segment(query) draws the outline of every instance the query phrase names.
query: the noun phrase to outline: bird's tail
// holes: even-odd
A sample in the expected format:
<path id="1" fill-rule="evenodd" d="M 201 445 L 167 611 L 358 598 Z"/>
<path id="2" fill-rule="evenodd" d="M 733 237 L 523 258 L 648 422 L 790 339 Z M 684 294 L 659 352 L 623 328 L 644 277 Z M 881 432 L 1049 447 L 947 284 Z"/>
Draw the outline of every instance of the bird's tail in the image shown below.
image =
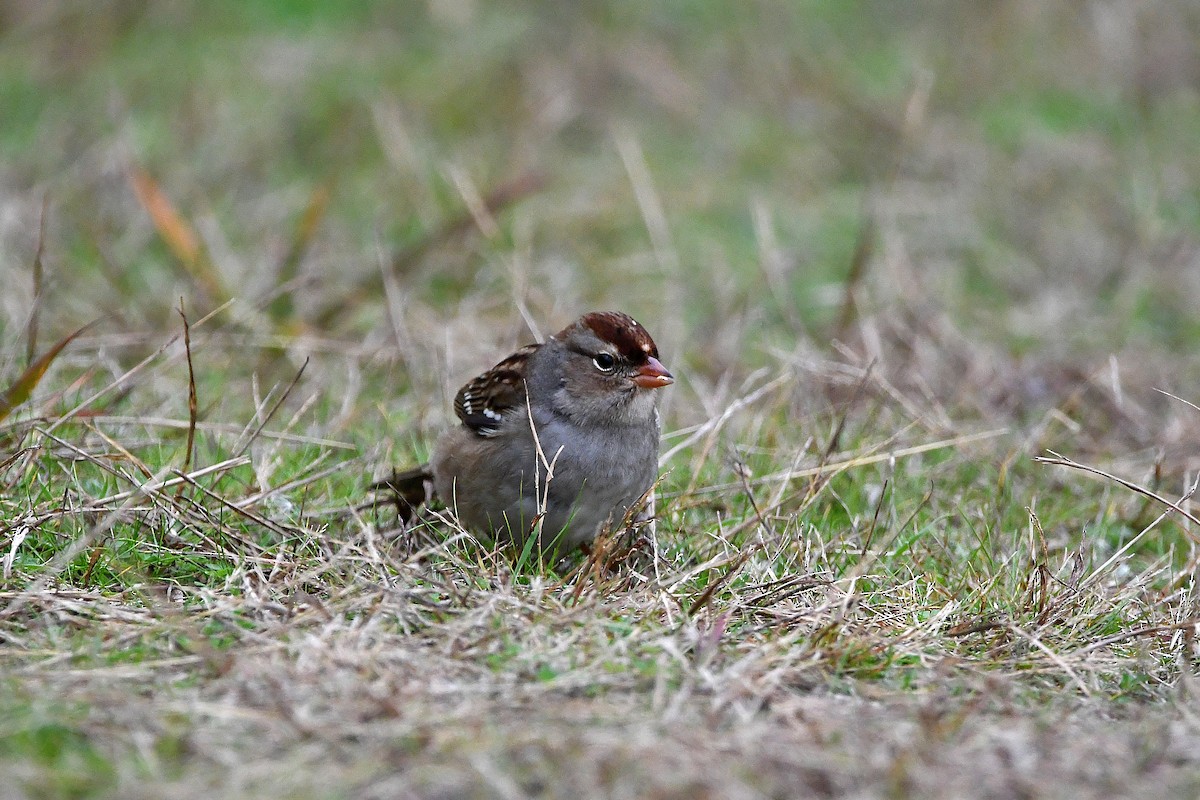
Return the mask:
<path id="1" fill-rule="evenodd" d="M 424 464 L 402 471 L 395 471 L 388 477 L 373 483 L 368 488 L 377 492 L 391 491 L 401 518 L 406 522 L 413 517 L 418 509 L 424 504 L 431 502 L 435 496 L 432 470 L 429 464 Z"/>

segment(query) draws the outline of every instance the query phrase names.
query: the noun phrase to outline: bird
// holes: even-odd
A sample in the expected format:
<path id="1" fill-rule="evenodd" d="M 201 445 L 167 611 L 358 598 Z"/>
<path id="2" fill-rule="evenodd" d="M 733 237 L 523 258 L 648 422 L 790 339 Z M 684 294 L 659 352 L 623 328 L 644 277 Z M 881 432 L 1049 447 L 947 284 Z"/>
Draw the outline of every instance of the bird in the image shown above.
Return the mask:
<path id="1" fill-rule="evenodd" d="M 525 346 L 462 386 L 452 403 L 458 422 L 437 439 L 430 462 L 389 476 L 372 487 L 392 491 L 406 521 L 423 501 L 439 498 L 467 530 L 523 549 L 534 535 L 542 550 L 562 554 L 589 545 L 600 533 L 622 526 L 630 512 L 637 512 L 657 479 L 661 424 L 657 404 L 659 390 L 674 383 L 674 377 L 659 359 L 659 351 L 649 332 L 627 313 L 597 310 L 583 315 L 544 342 Z"/>

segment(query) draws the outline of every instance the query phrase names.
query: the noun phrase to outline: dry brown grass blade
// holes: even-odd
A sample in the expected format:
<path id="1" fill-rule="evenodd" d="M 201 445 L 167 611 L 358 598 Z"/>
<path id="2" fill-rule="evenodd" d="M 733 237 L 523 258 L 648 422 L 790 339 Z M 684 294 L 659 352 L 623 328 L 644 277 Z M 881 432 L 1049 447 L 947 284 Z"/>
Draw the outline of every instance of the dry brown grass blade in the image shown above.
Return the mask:
<path id="1" fill-rule="evenodd" d="M 710 602 L 717 591 L 728 584 L 749 560 L 761 547 L 760 543 L 755 543 L 733 559 L 732 563 L 729 569 L 715 580 L 711 580 L 702 592 L 687 610 L 688 617 L 693 617 Z"/>
<path id="2" fill-rule="evenodd" d="M 866 366 L 849 399 L 842 404 L 837 423 L 828 443 L 822 452 L 818 466 L 823 466 L 830 460 L 839 447 L 849 416 L 851 409 L 855 407 L 873 373 L 875 362 L 873 361 Z M 810 479 L 807 491 L 807 496 L 814 497 L 822 490 L 823 482 L 831 480 L 833 473 L 817 473 Z"/>
<path id="3" fill-rule="evenodd" d="M 889 487 L 889 480 L 885 479 L 882 484 L 871 522 L 863 539 L 862 550 L 864 554 L 869 553 Z"/>
<path id="4" fill-rule="evenodd" d="M 191 346 L 189 323 L 184 308 L 183 298 L 180 298 L 180 303 L 178 311 L 182 320 L 184 342 L 188 375 L 188 407 L 189 417 L 184 459 L 181 472 L 186 474 L 190 470 L 193 454 L 197 417 L 198 402 Z M 177 489 L 176 496 L 183 492 L 183 484 Z"/>
<path id="5" fill-rule="evenodd" d="M 191 486 L 212 500 L 218 503 L 230 511 L 260 526 L 285 537 L 292 535 L 295 531 L 286 528 L 264 516 L 258 514 L 231 501 L 202 485 L 191 476 L 175 471 L 176 478 L 182 482 L 180 485 L 186 484 Z M 261 546 L 243 538 L 238 539 L 244 545 L 248 545 L 260 551 L 265 550 Z"/>
<path id="6" fill-rule="evenodd" d="M 802 469 L 793 468 L 760 476 L 749 480 L 750 485 L 755 486 L 782 481 L 790 482 L 826 473 L 837 472 L 891 460 L 905 458 L 927 452 L 974 443 L 1007 434 L 1008 428 L 999 428 L 993 430 L 947 438 L 917 445 L 848 457 L 844 459 Z M 741 483 L 724 483 L 701 487 L 696 490 L 696 494 L 713 494 L 740 488 Z M 886 442 L 877 447 L 887 446 Z"/>
<path id="7" fill-rule="evenodd" d="M 97 426 L 87 422 L 86 427 L 91 433 L 99 438 L 116 451 L 124 458 L 126 462 L 134 466 L 143 476 L 147 480 L 152 479 L 153 473 L 149 465 L 139 458 L 119 441 L 110 436 Z M 60 442 L 64 441 L 50 434 L 50 438 Z M 69 448 L 74 448 L 74 445 L 68 445 Z"/>
<path id="8" fill-rule="evenodd" d="M 1005 627 L 1014 634 L 1024 640 L 1030 645 L 1041 652 L 1072 681 L 1085 697 L 1091 697 L 1092 691 L 1079 675 L 1064 658 L 1034 634 L 1025 630 L 1019 626 L 1009 623 Z"/>
<path id="9" fill-rule="evenodd" d="M 411 266 L 432 248 L 460 236 L 476 224 L 476 214 L 472 214 L 469 210 L 441 226 L 414 246 L 399 253 L 392 260 L 392 272 L 402 272 Z M 482 199 L 482 210 L 493 216 L 501 210 L 514 203 L 541 190 L 545 185 L 545 178 L 538 173 L 528 172 L 499 186 Z M 372 272 L 371 278 L 378 281 L 378 276 Z"/>
<path id="10" fill-rule="evenodd" d="M 1174 623 L 1146 626 L 1111 635 L 1095 641 L 1072 652 L 1072 656 L 1079 656 L 1131 639 L 1178 631 L 1193 635 L 1200 626 L 1200 618 L 1193 618 Z"/>
<path id="11" fill-rule="evenodd" d="M 154 362 L 171 346 L 180 338 L 178 334 L 171 337 L 155 351 L 101 389 L 86 398 L 57 419 L 47 429 L 53 431 L 82 413 L 100 399 L 128 385 L 133 378 Z M 193 327 L 199 328 L 215 318 L 232 304 L 233 300 L 229 300 L 210 311 L 195 323 Z"/>
<path id="12" fill-rule="evenodd" d="M 189 224 L 185 221 L 148 172 L 137 166 L 132 166 L 129 171 L 129 180 L 138 200 L 149 215 L 158 233 L 168 247 L 179 260 L 189 267 L 199 256 L 200 251 L 199 240 Z"/>
<path id="13" fill-rule="evenodd" d="M 18 450 L 0 461 L 0 475 L 20 459 L 33 453 L 37 452 L 38 448 L 34 447 L 25 447 Z"/>
<path id="14" fill-rule="evenodd" d="M 294 315 L 295 306 L 292 290 L 287 286 L 296 276 L 300 264 L 321 222 L 325 217 L 332 191 L 328 185 L 321 185 L 314 190 L 304 211 L 300 218 L 288 249 L 281 261 L 277 273 L 278 294 L 267 304 L 267 313 L 276 325 L 290 326 L 295 322 Z"/>
<path id="15" fill-rule="evenodd" d="M 429 252 L 468 233 L 475 224 L 476 216 L 467 210 L 433 230 L 416 243 L 393 256 L 388 267 L 392 274 L 403 273 L 409 270 Z M 540 191 L 545 184 L 545 179 L 539 173 L 529 172 L 500 186 L 483 198 L 482 207 L 488 214 L 493 216 L 506 207 Z M 374 271 L 364 276 L 352 292 L 325 307 L 316 317 L 319 326 L 324 327 L 336 320 L 347 310 L 359 307 L 361 302 L 384 292 L 384 277 L 380 271 Z"/>
<path id="16" fill-rule="evenodd" d="M 1049 585 L 1051 578 L 1050 570 L 1047 565 L 1049 559 L 1048 548 L 1043 528 L 1033 508 L 1027 507 L 1029 518 L 1030 550 L 1032 561 L 1032 574 L 1029 579 L 1029 594 L 1037 610 L 1037 620 L 1039 627 L 1046 624 L 1050 609 Z"/>
<path id="17" fill-rule="evenodd" d="M 1173 399 L 1186 405 L 1197 411 L 1200 411 L 1200 406 L 1174 394 L 1161 389 L 1155 389 L 1155 391 L 1169 398 Z"/>
<path id="18" fill-rule="evenodd" d="M 33 293 L 32 306 L 26 330 L 26 367 L 33 364 L 37 348 L 38 328 L 43 292 L 44 275 L 43 260 L 48 199 L 44 194 L 42 200 L 37 243 L 32 264 L 32 273 Z"/>
<path id="19" fill-rule="evenodd" d="M 684 439 L 671 447 L 668 451 L 660 456 L 659 461 L 660 466 L 667 464 L 674 456 L 706 437 L 714 437 L 732 417 L 744 408 L 752 405 L 769 393 L 791 382 L 795 377 L 789 372 L 784 372 L 761 386 L 730 402 L 720 414 L 716 415 L 697 427 Z"/>
<path id="20" fill-rule="evenodd" d="M 252 507 L 269 497 L 282 494 L 284 495 L 305 487 L 332 475 L 354 469 L 361 469 L 364 461 L 369 457 L 365 453 L 355 457 L 340 461 L 322 469 L 315 471 L 269 489 L 254 493 L 237 501 L 237 505 L 242 508 Z M 310 469 L 319 463 L 319 461 L 311 465 Z"/>
<path id="21" fill-rule="evenodd" d="M 1114 482 L 1136 493 L 1153 500 L 1177 512 L 1195 525 L 1200 526 L 1200 520 L 1180 505 L 1186 498 L 1173 502 L 1139 485 L 1097 468 L 1075 462 L 1053 451 L 1049 451 L 1053 457 L 1034 457 L 1034 462 L 1067 467 L 1090 473 Z M 1184 527 L 1186 534 L 1195 541 L 1200 542 L 1200 535 Z"/>
<path id="22" fill-rule="evenodd" d="M 94 422 L 114 425 L 159 428 L 175 430 L 186 430 L 189 425 L 187 420 L 165 418 L 150 416 L 125 416 L 105 414 L 96 414 L 89 416 Z M 355 444 L 332 439 L 278 431 L 258 431 L 258 437 L 298 444 L 308 444 L 323 448 L 352 451 L 358 449 Z M 246 426 L 237 424 L 201 421 L 197 420 L 196 430 L 221 434 L 237 434 L 244 433 Z"/>
<path id="23" fill-rule="evenodd" d="M 192 227 L 178 211 L 150 174 L 140 166 L 132 165 L 128 172 L 130 184 L 139 202 L 146 211 L 161 239 L 188 275 L 208 294 L 210 299 L 219 303 L 230 297 L 214 267 L 202 251 L 199 239 Z"/>
<path id="24" fill-rule="evenodd" d="M 859 313 L 857 295 L 866 277 L 867 269 L 875 252 L 877 235 L 877 226 L 874 215 L 864 199 L 861 219 L 855 249 L 852 255 L 844 287 L 842 304 L 835 327 L 836 337 L 840 339 L 847 338 L 851 326 L 857 318 Z"/>
<path id="25" fill-rule="evenodd" d="M 94 500 L 92 506 L 99 508 L 104 508 L 116 503 L 125 501 L 134 496 L 149 496 L 155 492 L 163 492 L 184 482 L 235 469 L 252 463 L 248 457 L 235 457 L 195 470 L 185 476 L 166 479 L 156 478 L 138 485 L 133 489 L 120 492 Z M 38 432 L 60 444 L 71 446 L 65 440 L 55 437 L 46 430 L 38 429 Z M 121 479 L 129 480 L 129 478 L 116 472 L 108 470 Z M 169 474 L 171 470 L 164 469 L 158 474 Z"/>
<path id="26" fill-rule="evenodd" d="M 801 508 L 806 507 L 815 501 L 834 475 L 856 467 L 876 463 L 887 458 L 899 458 L 991 437 L 1005 433 L 1005 429 L 977 434 L 970 434 L 948 440 L 898 450 L 887 453 L 864 456 L 802 470 L 794 469 L 752 480 L 744 479 L 743 486 L 755 486 L 778 480 L 785 484 L 801 478 L 825 475 L 825 479 L 802 490 Z M 725 536 L 734 536 L 761 522 L 759 516 L 755 515 L 744 520 L 725 532 Z M 760 513 L 773 514 L 786 503 L 793 501 L 798 495 L 785 495 L 781 491 L 773 502 Z M 722 491 L 737 487 L 739 484 L 727 484 L 717 487 Z M 919 507 L 927 503 L 932 493 L 932 486 Z M 711 491 L 707 488 L 701 491 Z"/>
<path id="27" fill-rule="evenodd" d="M 96 322 L 92 322 L 79 328 L 59 341 L 48 351 L 32 363 L 0 396 L 0 422 L 4 419 L 18 406 L 29 398 L 51 364 L 67 345 Z"/>
<path id="28" fill-rule="evenodd" d="M 289 396 L 302 377 L 310 362 L 307 357 L 292 380 L 262 420 L 255 430 L 246 437 L 235 450 L 235 456 L 240 456 L 246 452 L 278 411 L 282 404 Z"/>

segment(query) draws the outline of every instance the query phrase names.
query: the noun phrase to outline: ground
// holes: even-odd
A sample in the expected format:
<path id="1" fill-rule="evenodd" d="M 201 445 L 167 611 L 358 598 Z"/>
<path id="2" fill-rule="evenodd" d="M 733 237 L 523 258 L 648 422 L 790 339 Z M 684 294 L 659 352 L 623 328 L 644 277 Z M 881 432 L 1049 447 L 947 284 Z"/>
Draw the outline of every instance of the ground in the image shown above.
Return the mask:
<path id="1" fill-rule="evenodd" d="M 1200 358 L 1200 15 L 1192 2 L 642 3 L 437 0 L 353 4 L 1 1 L 0 20 L 0 797 L 714 797 L 1193 797 L 1200 793 L 1200 708 L 1195 675 L 1197 410 Z M 407 526 L 370 482 L 426 458 L 460 385 L 498 359 L 589 309 L 623 309 L 648 327 L 677 383 L 663 392 L 664 446 L 655 520 L 558 563 L 478 543 L 435 508 Z"/>

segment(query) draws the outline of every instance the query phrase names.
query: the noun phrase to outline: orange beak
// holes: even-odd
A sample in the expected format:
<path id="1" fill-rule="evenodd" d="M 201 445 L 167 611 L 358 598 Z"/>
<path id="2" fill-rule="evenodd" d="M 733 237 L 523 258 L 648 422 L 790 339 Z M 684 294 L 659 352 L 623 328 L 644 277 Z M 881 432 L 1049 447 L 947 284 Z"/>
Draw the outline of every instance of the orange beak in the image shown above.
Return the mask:
<path id="1" fill-rule="evenodd" d="M 640 388 L 649 389 L 661 388 L 670 385 L 674 382 L 674 378 L 658 359 L 649 356 L 647 363 L 640 368 L 631 380 Z"/>

